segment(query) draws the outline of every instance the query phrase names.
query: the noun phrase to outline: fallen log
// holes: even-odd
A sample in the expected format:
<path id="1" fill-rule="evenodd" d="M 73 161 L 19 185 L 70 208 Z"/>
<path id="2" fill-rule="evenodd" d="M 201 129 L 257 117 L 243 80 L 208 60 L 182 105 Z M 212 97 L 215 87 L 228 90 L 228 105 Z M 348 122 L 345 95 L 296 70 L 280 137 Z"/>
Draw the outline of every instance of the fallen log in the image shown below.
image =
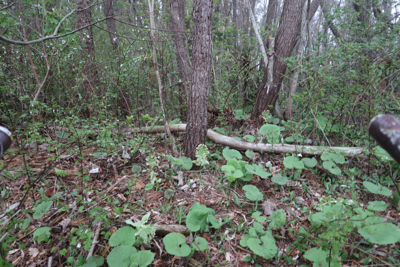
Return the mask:
<path id="1" fill-rule="evenodd" d="M 338 147 L 316 146 L 281 144 L 274 144 L 254 143 L 236 140 L 236 139 L 220 134 L 212 130 L 207 130 L 207 137 L 215 143 L 228 146 L 238 150 L 248 150 L 275 153 L 293 153 L 312 156 L 319 155 L 326 151 L 339 153 L 346 157 L 365 157 L 364 148 L 356 147 Z M 165 131 L 163 126 L 154 126 L 156 127 L 132 128 L 124 128 L 123 131 L 128 132 L 157 133 L 161 133 Z M 186 124 L 176 124 L 174 125 L 170 125 L 170 130 L 173 132 L 186 132 Z"/>

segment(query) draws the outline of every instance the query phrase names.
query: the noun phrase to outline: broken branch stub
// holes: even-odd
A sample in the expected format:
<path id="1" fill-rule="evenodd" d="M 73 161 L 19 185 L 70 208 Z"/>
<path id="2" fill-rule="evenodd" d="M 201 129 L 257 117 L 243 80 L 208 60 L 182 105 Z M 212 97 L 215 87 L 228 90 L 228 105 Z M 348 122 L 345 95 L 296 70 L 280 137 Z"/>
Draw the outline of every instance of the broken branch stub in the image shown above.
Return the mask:
<path id="1" fill-rule="evenodd" d="M 369 132 L 372 137 L 378 142 L 380 146 L 386 150 L 400 165 L 400 120 L 396 118 L 396 117 L 392 115 L 387 114 L 385 115 L 379 115 L 373 118 L 370 124 L 369 128 Z"/>

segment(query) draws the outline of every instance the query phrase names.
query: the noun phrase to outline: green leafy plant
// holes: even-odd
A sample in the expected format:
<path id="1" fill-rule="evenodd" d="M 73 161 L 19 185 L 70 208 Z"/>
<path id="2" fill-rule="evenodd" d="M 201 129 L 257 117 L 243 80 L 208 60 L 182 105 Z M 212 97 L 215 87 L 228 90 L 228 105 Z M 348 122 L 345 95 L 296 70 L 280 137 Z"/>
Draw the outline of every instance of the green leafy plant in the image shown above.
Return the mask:
<path id="1" fill-rule="evenodd" d="M 36 219 L 38 219 L 44 216 L 48 211 L 53 204 L 53 202 L 51 201 L 45 201 L 35 207 L 34 210 L 33 218 Z"/>
<path id="2" fill-rule="evenodd" d="M 280 139 L 281 127 L 271 124 L 264 124 L 260 129 L 260 134 L 266 137 L 269 143 L 273 144 L 277 144 L 280 143 Z"/>
<path id="3" fill-rule="evenodd" d="M 49 240 L 51 234 L 50 233 L 51 228 L 49 227 L 42 227 L 35 230 L 35 232 L 33 234 L 33 240 L 34 240 L 40 243 L 40 242 L 44 241 L 45 242 Z"/>
<path id="4" fill-rule="evenodd" d="M 146 225 L 150 215 L 149 213 L 144 215 L 141 221 L 134 223 L 130 220 L 126 220 L 126 223 L 135 227 L 135 229 L 130 226 L 125 226 L 119 229 L 110 237 L 109 244 L 113 249 L 107 257 L 107 262 L 110 267 L 115 267 L 120 266 L 124 267 L 133 266 L 146 266 L 150 265 L 154 258 L 155 254 L 150 251 L 139 251 L 131 245 L 139 246 L 142 244 L 148 244 L 154 236 L 157 225 Z"/>
<path id="5" fill-rule="evenodd" d="M 258 222 L 254 222 L 252 227 L 249 228 L 248 234 L 243 235 L 240 241 L 240 245 L 243 247 L 247 247 L 251 250 L 256 254 L 266 259 L 271 259 L 277 254 L 278 250 L 275 240 L 270 229 L 265 231 L 262 225 Z"/>
<path id="6" fill-rule="evenodd" d="M 244 191 L 246 191 L 245 195 L 249 200 L 257 202 L 254 208 L 254 210 L 257 210 L 258 201 L 260 201 L 263 199 L 263 195 L 256 186 L 252 185 L 245 185 L 243 188 Z"/>
<path id="7" fill-rule="evenodd" d="M 197 251 L 204 251 L 207 249 L 208 243 L 204 238 L 200 237 L 196 237 L 193 243 L 189 246 L 186 239 L 182 234 L 176 233 L 170 233 L 164 237 L 163 240 L 164 245 L 166 250 L 169 254 L 178 256 L 182 257 L 186 257 L 190 258 L 196 250 Z"/>
<path id="8" fill-rule="evenodd" d="M 321 158 L 324 162 L 323 163 L 323 167 L 333 174 L 336 175 L 340 175 L 341 173 L 341 169 L 335 164 L 341 164 L 345 163 L 345 162 L 344 156 L 341 155 L 336 153 L 326 152 L 326 151 L 322 153 Z"/>
<path id="9" fill-rule="evenodd" d="M 235 111 L 235 119 L 238 120 L 246 120 L 246 116 L 243 111 L 244 110 L 239 110 L 241 109 Z"/>
<path id="10" fill-rule="evenodd" d="M 166 155 L 166 157 L 173 165 L 186 170 L 190 170 L 192 168 L 193 164 L 192 160 L 190 158 L 186 157 L 175 158 L 169 155 Z"/>
<path id="11" fill-rule="evenodd" d="M 202 166 L 209 165 L 209 161 L 207 159 L 210 153 L 206 145 L 202 144 L 199 144 L 196 150 L 196 160 L 192 162 L 194 163 L 198 166 Z"/>
<path id="12" fill-rule="evenodd" d="M 199 231 L 202 232 L 206 231 L 209 227 L 216 228 L 214 229 L 218 229 L 221 227 L 221 223 L 215 218 L 215 211 L 212 209 L 200 204 L 200 203 L 196 202 L 190 209 L 186 219 L 186 225 L 190 231 L 195 232 Z"/>

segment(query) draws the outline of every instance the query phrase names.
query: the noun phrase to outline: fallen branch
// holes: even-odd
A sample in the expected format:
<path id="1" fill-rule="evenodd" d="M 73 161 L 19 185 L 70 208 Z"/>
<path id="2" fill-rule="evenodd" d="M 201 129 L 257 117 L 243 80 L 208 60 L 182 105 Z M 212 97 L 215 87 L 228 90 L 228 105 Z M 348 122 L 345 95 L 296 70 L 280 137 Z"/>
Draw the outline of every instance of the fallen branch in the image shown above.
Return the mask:
<path id="1" fill-rule="evenodd" d="M 253 143 L 241 141 L 235 139 L 218 133 L 212 130 L 207 130 L 207 137 L 215 143 L 228 146 L 238 150 L 248 150 L 278 153 L 300 153 L 303 155 L 312 155 L 310 156 L 320 155 L 326 151 L 334 151 L 341 154 L 346 157 L 365 157 L 364 148 L 356 147 L 338 147 L 316 146 L 295 145 L 285 144 L 273 144 Z M 163 126 L 157 126 L 151 128 L 147 127 L 141 128 L 124 128 L 123 131 L 126 132 L 160 133 L 165 131 Z M 186 132 L 186 124 L 169 125 L 171 132 Z"/>

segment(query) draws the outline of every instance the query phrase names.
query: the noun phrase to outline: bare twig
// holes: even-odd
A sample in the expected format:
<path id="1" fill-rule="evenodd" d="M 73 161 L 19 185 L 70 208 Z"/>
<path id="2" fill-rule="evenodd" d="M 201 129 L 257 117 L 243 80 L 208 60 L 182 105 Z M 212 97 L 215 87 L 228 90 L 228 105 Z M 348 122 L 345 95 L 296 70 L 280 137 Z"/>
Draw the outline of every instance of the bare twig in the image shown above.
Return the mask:
<path id="1" fill-rule="evenodd" d="M 86 260 L 90 258 L 93 254 L 94 250 L 95 247 L 98 242 L 99 234 L 101 229 L 102 223 L 103 222 L 99 222 L 98 227 L 96 230 L 94 238 L 92 244 L 91 248 L 87 256 Z"/>

